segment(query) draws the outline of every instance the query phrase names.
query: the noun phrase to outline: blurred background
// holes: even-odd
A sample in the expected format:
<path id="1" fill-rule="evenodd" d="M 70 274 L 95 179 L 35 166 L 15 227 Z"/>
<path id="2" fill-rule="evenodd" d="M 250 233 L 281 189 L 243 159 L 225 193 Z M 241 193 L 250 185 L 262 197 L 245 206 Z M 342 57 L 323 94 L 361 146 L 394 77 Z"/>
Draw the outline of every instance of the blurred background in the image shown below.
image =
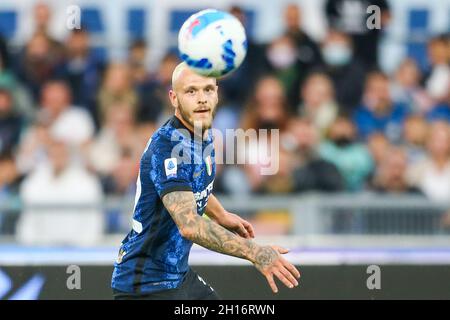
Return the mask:
<path id="1" fill-rule="evenodd" d="M 0 299 L 67 298 L 111 298 L 109 290 L 110 274 L 121 240 L 130 228 L 140 156 L 151 134 L 174 113 L 167 96 L 174 67 L 178 64 L 177 33 L 183 22 L 194 12 L 211 7 L 232 12 L 245 26 L 248 38 L 248 54 L 241 68 L 219 83 L 220 101 L 214 125 L 216 129 L 280 129 L 280 169 L 276 175 L 262 177 L 259 165 L 219 165 L 214 189 L 226 208 L 252 221 L 259 242 L 273 242 L 293 248 L 289 258 L 306 271 L 305 284 L 296 291 L 281 291 L 279 298 L 341 298 L 450 297 L 450 93 L 450 0 L 379 0 L 261 1 L 251 0 L 191 1 L 95 0 L 63 1 L 1 0 L 0 5 Z M 225 298 L 261 298 L 272 297 L 262 281 L 245 261 L 214 254 L 194 246 L 191 262 L 198 267 Z M 372 264 L 385 265 L 392 286 L 378 292 L 367 291 L 365 266 Z M 66 268 L 69 264 L 85 265 L 85 290 L 71 291 L 65 287 Z M 77 5 L 81 10 L 81 29 L 68 30 L 69 5 Z M 369 5 L 378 5 L 380 29 L 370 29 L 366 26 Z M 249 292 L 236 293 L 231 284 L 248 280 Z M 410 278 L 421 278 L 416 291 L 407 289 Z M 217 145 L 225 155 L 227 145 Z M 222 268 L 238 268 L 233 273 Z"/>

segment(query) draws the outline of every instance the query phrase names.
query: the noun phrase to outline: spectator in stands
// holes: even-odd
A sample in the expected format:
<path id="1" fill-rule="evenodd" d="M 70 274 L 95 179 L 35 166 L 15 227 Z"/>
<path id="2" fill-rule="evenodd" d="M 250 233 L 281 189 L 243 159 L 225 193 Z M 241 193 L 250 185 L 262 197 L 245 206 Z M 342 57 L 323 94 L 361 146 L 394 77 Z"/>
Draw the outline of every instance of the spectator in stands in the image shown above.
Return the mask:
<path id="1" fill-rule="evenodd" d="M 447 35 L 438 36 L 430 40 L 428 44 L 428 58 L 430 65 L 425 81 L 425 89 L 432 98 L 434 102 L 434 106 L 426 115 L 427 119 L 431 121 L 438 120 L 442 120 L 450 123 L 450 43 L 450 34 L 445 34 Z"/>
<path id="2" fill-rule="evenodd" d="M 178 56 L 172 53 L 169 53 L 164 56 L 159 65 L 156 73 L 151 76 L 148 81 L 134 84 L 139 96 L 138 118 L 139 122 L 153 123 L 155 124 L 166 120 L 170 112 L 172 112 L 171 106 L 167 97 L 169 89 L 171 88 L 172 73 L 176 66 L 180 62 Z"/>
<path id="3" fill-rule="evenodd" d="M 259 174 L 259 181 L 252 177 L 256 184 L 252 186 L 255 193 L 268 194 L 287 194 L 308 191 L 316 191 L 329 192 L 343 190 L 344 186 L 344 182 L 340 174 L 335 166 L 329 162 L 321 159 L 317 155 L 316 148 L 319 140 L 317 131 L 309 121 L 302 119 L 293 119 L 289 121 L 285 131 L 281 135 L 281 143 L 278 150 L 276 150 L 278 158 L 278 170 L 272 174 L 262 176 L 260 172 L 255 171 L 261 167 L 261 163 L 257 164 L 246 164 L 247 174 L 256 176 Z M 273 157 L 263 160 L 276 161 Z M 249 149 L 248 152 L 261 151 Z M 274 143 L 273 139 L 270 143 Z"/>
<path id="4" fill-rule="evenodd" d="M 428 59 L 430 64 L 430 68 L 426 77 L 425 86 L 428 93 L 434 100 L 435 104 L 445 103 L 448 104 L 450 99 L 450 46 L 450 40 L 449 36 L 439 36 L 430 40 L 428 44 Z"/>
<path id="5" fill-rule="evenodd" d="M 331 125 L 326 141 L 321 144 L 319 150 L 319 155 L 324 159 L 334 164 L 338 169 L 345 181 L 346 189 L 350 191 L 360 191 L 365 185 L 366 180 L 373 168 L 373 161 L 366 146 L 356 142 L 356 129 L 354 125 L 348 118 L 342 117 L 338 117 L 335 122 Z"/>
<path id="6" fill-rule="evenodd" d="M 38 99 L 41 89 L 42 84 L 46 82 L 55 76 L 57 67 L 62 61 L 62 55 L 59 50 L 55 50 L 49 38 L 45 34 L 37 33 L 27 43 L 17 62 L 16 70 L 20 81 L 24 83 L 32 93 L 34 99 Z"/>
<path id="7" fill-rule="evenodd" d="M 245 11 L 239 6 L 234 5 L 230 8 L 229 12 L 237 18 L 243 25 L 247 33 L 247 52 L 246 57 L 240 67 L 224 79 L 220 80 L 221 100 L 221 105 L 232 109 L 232 112 L 238 113 L 242 112 L 243 107 L 246 101 L 249 99 L 257 81 L 265 71 L 263 66 L 265 62 L 264 51 L 264 45 L 257 44 L 254 40 L 252 34 L 249 33 L 250 29 Z"/>
<path id="8" fill-rule="evenodd" d="M 103 219 L 102 212 L 95 208 L 102 202 L 102 192 L 99 180 L 88 172 L 85 168 L 72 161 L 68 145 L 61 141 L 52 139 L 48 148 L 48 162 L 40 166 L 25 178 L 20 188 L 20 195 L 26 209 L 21 215 L 17 231 L 18 240 L 24 244 L 33 245 L 92 245 L 98 242 L 101 238 L 103 230 Z M 91 208 L 81 208 L 76 206 L 94 206 Z M 50 207 L 60 206 L 55 208 Z"/>
<path id="9" fill-rule="evenodd" d="M 302 29 L 301 24 L 302 14 L 301 10 L 297 4 L 291 3 L 284 8 L 284 27 L 285 29 L 284 34 L 291 38 L 293 40 L 296 47 L 297 57 L 297 67 L 299 71 L 299 77 L 296 84 L 297 88 L 302 85 L 307 75 L 317 66 L 321 65 L 322 61 L 319 47 L 313 39 L 309 37 L 307 33 Z M 297 94 L 292 92 L 292 96 L 289 97 L 290 104 L 295 107 L 299 102 Z"/>
<path id="10" fill-rule="evenodd" d="M 352 42 L 350 37 L 344 33 L 336 30 L 330 29 L 321 45 L 321 51 L 324 63 L 322 68 L 325 73 L 330 76 L 333 82 L 336 94 L 336 99 L 342 112 L 350 115 L 360 101 L 363 89 L 363 84 L 366 73 L 366 68 L 359 58 L 354 56 Z"/>
<path id="11" fill-rule="evenodd" d="M 13 195 L 18 189 L 18 185 L 19 181 L 23 178 L 19 172 L 15 163 L 15 160 L 12 152 L 8 151 L 0 152 L 0 197 L 5 195 Z"/>
<path id="12" fill-rule="evenodd" d="M 24 124 L 24 119 L 18 114 L 14 111 L 13 100 L 10 91 L 0 88 L 0 153 L 8 151 L 10 152 L 15 151 L 18 145 L 22 128 Z"/>
<path id="13" fill-rule="evenodd" d="M 50 22 L 51 18 L 51 10 L 47 3 L 41 2 L 37 2 L 33 9 L 33 14 L 35 26 L 34 27 L 34 32 L 37 33 L 48 34 L 50 28 L 49 27 Z"/>
<path id="14" fill-rule="evenodd" d="M 18 27 L 24 30 L 19 30 L 20 38 L 28 39 L 35 34 L 42 34 L 47 36 L 51 41 L 54 44 L 60 48 L 62 48 L 61 44 L 58 42 L 63 40 L 68 32 L 68 28 L 65 29 L 66 17 L 65 6 L 64 8 L 63 14 L 54 14 L 52 10 L 55 6 L 47 1 L 37 1 L 34 5 L 30 7 L 30 12 L 25 12 L 23 20 L 19 23 Z"/>
<path id="15" fill-rule="evenodd" d="M 300 66 L 298 49 L 296 43 L 290 36 L 282 35 L 271 42 L 266 49 L 267 69 L 268 73 L 274 74 L 281 82 L 286 93 L 289 105 L 291 107 L 298 104 L 298 89 L 300 85 L 301 74 L 303 71 Z"/>
<path id="16" fill-rule="evenodd" d="M 63 78 L 69 85 L 72 91 L 74 104 L 88 110 L 92 117 L 96 120 L 95 102 L 96 94 L 98 88 L 103 67 L 101 63 L 94 57 L 90 50 L 89 43 L 89 33 L 84 29 L 74 29 L 69 35 L 65 42 L 66 53 L 64 62 L 59 67 L 57 72 L 59 77 Z"/>
<path id="17" fill-rule="evenodd" d="M 325 6 L 325 13 L 330 27 L 341 31 L 350 35 L 355 46 L 354 56 L 358 58 L 371 68 L 377 68 L 379 63 L 378 58 L 378 48 L 382 33 L 382 29 L 389 23 L 391 16 L 388 1 L 384 0 L 327 0 Z M 380 11 L 380 16 L 375 18 L 379 19 L 380 25 L 375 28 L 368 28 L 369 16 L 375 14 L 373 10 L 368 14 L 368 8 L 373 5 L 377 6 Z"/>
<path id="18" fill-rule="evenodd" d="M 378 192 L 399 194 L 402 193 L 410 193 L 414 194 L 420 193 L 420 190 L 415 187 L 409 185 L 407 181 L 407 175 L 408 161 L 406 152 L 402 148 L 396 147 L 390 147 L 383 157 L 381 162 L 377 168 L 373 180 L 371 184 L 373 189 Z"/>
<path id="19" fill-rule="evenodd" d="M 356 111 L 353 118 L 357 126 L 359 135 L 361 138 L 365 139 L 371 134 L 375 132 L 383 132 L 389 140 L 393 142 L 398 142 L 401 137 L 403 123 L 409 112 L 408 106 L 392 101 L 389 88 L 389 80 L 387 76 L 380 72 L 372 72 L 367 77 L 362 105 Z"/>
<path id="20" fill-rule="evenodd" d="M 91 139 L 94 133 L 94 124 L 87 111 L 77 107 L 71 106 L 71 97 L 70 90 L 66 83 L 59 81 L 49 81 L 43 87 L 41 97 L 41 108 L 38 113 L 35 122 L 27 129 L 21 142 L 18 154 L 18 164 L 21 172 L 25 173 L 30 171 L 43 162 L 47 161 L 46 151 L 51 137 L 52 136 L 64 141 L 72 146 L 83 148 Z M 78 149 L 79 153 L 82 149 Z"/>
<path id="21" fill-rule="evenodd" d="M 23 178 L 16 165 L 12 152 L 6 151 L 4 152 L 0 152 L 0 204 L 5 205 L 11 204 L 11 208 L 0 211 L 0 234 L 14 234 L 15 230 L 15 224 L 19 213 L 12 208 L 15 207 L 19 207 L 19 200 L 17 196 L 20 184 Z"/>
<path id="22" fill-rule="evenodd" d="M 128 54 L 128 64 L 130 71 L 133 84 L 137 85 L 148 81 L 150 76 L 147 65 L 147 56 L 148 52 L 147 43 L 143 40 L 139 39 L 132 42 L 129 47 Z"/>
<path id="23" fill-rule="evenodd" d="M 129 221 L 131 217 L 131 208 L 129 204 L 129 199 L 135 196 L 136 188 L 136 183 L 139 170 L 139 159 L 134 151 L 136 151 L 126 148 L 122 148 L 120 156 L 115 166 L 108 176 L 103 181 L 103 187 L 106 194 L 111 195 L 117 198 L 123 197 L 124 200 L 123 205 L 115 208 L 108 208 L 107 231 L 110 232 L 121 232 L 129 227 Z"/>
<path id="24" fill-rule="evenodd" d="M 270 76 L 263 78 L 257 83 L 254 95 L 246 107 L 242 120 L 241 127 L 245 130 L 252 129 L 256 130 L 256 136 L 263 132 L 260 129 L 267 130 L 267 140 L 254 141 L 250 141 L 249 147 L 244 150 L 238 150 L 238 155 L 241 151 L 248 157 L 245 162 L 246 164 L 244 168 L 246 173 L 252 190 L 258 190 L 266 176 L 261 174 L 262 167 L 271 167 L 271 161 L 275 161 L 274 157 L 270 157 L 270 151 L 273 143 L 279 143 L 271 140 L 271 129 L 279 129 L 281 134 L 286 130 L 289 117 L 286 96 L 281 83 L 277 78 Z"/>
<path id="25" fill-rule="evenodd" d="M 97 97 L 98 105 L 99 119 L 103 118 L 110 106 L 118 103 L 121 104 L 126 104 L 136 108 L 138 103 L 138 97 L 133 87 L 130 71 L 128 65 L 119 63 L 112 63 L 107 67 L 104 78 Z"/>
<path id="26" fill-rule="evenodd" d="M 245 58 L 240 67 L 219 82 L 220 92 L 220 100 L 214 120 L 213 127 L 225 134 L 226 129 L 236 129 L 239 125 L 241 116 L 246 102 L 250 99 L 255 87 L 256 81 L 266 72 L 265 45 L 255 42 L 252 35 L 246 13 L 243 8 L 237 5 L 233 5 L 228 11 L 239 20 L 245 28 L 247 39 L 247 53 Z M 227 167 L 225 170 L 229 176 L 235 176 L 240 177 L 240 171 Z M 220 175 L 221 165 L 216 168 L 216 174 Z M 228 174 L 229 169 L 234 170 L 233 173 Z"/>
<path id="27" fill-rule="evenodd" d="M 289 117 L 287 99 L 281 82 L 276 77 L 270 76 L 265 76 L 259 80 L 254 91 L 254 95 L 250 100 L 246 107 L 245 111 L 242 117 L 242 127 L 244 130 L 251 129 L 259 130 L 260 129 L 278 129 L 283 130 L 286 128 L 288 117 Z"/>
<path id="28" fill-rule="evenodd" d="M 392 100 L 396 102 L 405 104 L 410 106 L 411 110 L 417 113 L 424 114 L 431 110 L 433 102 L 424 89 L 420 86 L 421 76 L 421 72 L 415 60 L 411 58 L 405 58 L 400 64 L 394 75 L 394 77 L 391 82 L 391 92 Z"/>
<path id="29" fill-rule="evenodd" d="M 139 169 L 139 160 L 136 156 L 136 151 L 128 148 L 122 148 L 118 161 L 105 182 L 105 192 L 108 194 L 112 194 L 118 196 L 134 196 L 135 192 L 136 185 L 136 181 Z"/>
<path id="30" fill-rule="evenodd" d="M 100 131 L 88 148 L 88 155 L 89 163 L 93 170 L 105 178 L 112 174 L 117 166 L 122 156 L 123 150 L 129 150 L 135 157 L 140 154 L 143 150 L 137 138 L 137 134 L 135 124 L 135 109 L 131 105 L 123 103 L 114 103 L 106 110 Z"/>
<path id="31" fill-rule="evenodd" d="M 305 64 L 301 67 L 312 67 L 317 65 L 321 63 L 321 59 L 320 50 L 318 46 L 313 39 L 308 36 L 308 35 L 303 29 L 301 25 L 302 21 L 302 14 L 301 10 L 298 5 L 294 3 L 289 3 L 284 9 L 284 22 L 285 34 L 291 37 L 295 42 L 298 49 L 299 59 Z"/>
<path id="32" fill-rule="evenodd" d="M 38 113 L 36 120 L 29 126 L 21 140 L 17 154 L 17 164 L 21 173 L 26 174 L 30 172 L 42 163 L 48 161 L 46 151 L 50 140 L 50 121 L 46 115 L 42 113 Z"/>
<path id="33" fill-rule="evenodd" d="M 411 183 L 416 186 L 429 198 L 434 201 L 448 202 L 450 198 L 450 127 L 448 123 L 441 121 L 436 121 L 431 126 L 426 141 L 427 148 L 429 153 L 427 159 L 411 167 L 408 176 Z"/>
<path id="34" fill-rule="evenodd" d="M 338 107 L 335 100 L 333 84 L 328 76 L 322 73 L 312 73 L 306 80 L 301 90 L 302 104 L 299 109 L 299 114 L 304 117 L 311 120 L 315 127 L 318 128 L 321 136 L 325 134 L 331 124 L 336 119 L 338 111 Z"/>
<path id="35" fill-rule="evenodd" d="M 294 118 L 289 121 L 287 132 L 282 136 L 281 141 L 283 148 L 291 152 L 290 157 L 293 159 L 294 167 L 288 175 L 292 180 L 292 191 L 297 192 L 308 191 L 329 192 L 342 190 L 345 188 L 344 181 L 341 175 L 334 164 L 319 157 L 318 150 L 320 139 L 319 130 L 315 127 L 311 121 L 300 118 Z"/>
<path id="36" fill-rule="evenodd" d="M 425 159 L 426 154 L 425 147 L 428 131 L 429 126 L 423 117 L 419 115 L 410 115 L 406 120 L 404 125 L 403 134 L 403 145 L 404 145 L 409 164 L 412 165 L 420 162 Z"/>
<path id="37" fill-rule="evenodd" d="M 287 150 L 281 147 L 278 151 L 278 171 L 274 174 L 268 175 L 263 177 L 260 182 L 259 186 L 254 191 L 255 193 L 264 194 L 288 194 L 294 192 L 295 188 L 295 181 L 292 174 L 295 167 L 295 160 L 292 156 L 292 153 Z"/>
<path id="38" fill-rule="evenodd" d="M 69 87 L 65 82 L 58 80 L 53 80 L 48 82 L 43 86 L 41 96 L 41 113 L 49 119 L 51 134 L 67 143 L 77 145 L 82 145 L 86 143 L 93 137 L 94 131 L 94 123 L 88 112 L 72 105 L 72 95 Z"/>
<path id="39" fill-rule="evenodd" d="M 10 67 L 10 55 L 7 42 L 6 40 L 0 32 L 0 69 L 6 69 Z"/>
<path id="40" fill-rule="evenodd" d="M 392 146 L 391 144 L 384 134 L 379 132 L 375 132 L 368 137 L 367 142 L 367 146 L 374 162 L 375 167 L 376 167 L 380 166 L 383 159 L 385 155 Z"/>
<path id="41" fill-rule="evenodd" d="M 9 91 L 11 95 L 13 102 L 15 112 L 23 116 L 28 120 L 32 118 L 34 115 L 35 108 L 30 94 L 17 79 L 16 75 L 12 69 L 8 68 L 0 55 L 0 88 Z"/>

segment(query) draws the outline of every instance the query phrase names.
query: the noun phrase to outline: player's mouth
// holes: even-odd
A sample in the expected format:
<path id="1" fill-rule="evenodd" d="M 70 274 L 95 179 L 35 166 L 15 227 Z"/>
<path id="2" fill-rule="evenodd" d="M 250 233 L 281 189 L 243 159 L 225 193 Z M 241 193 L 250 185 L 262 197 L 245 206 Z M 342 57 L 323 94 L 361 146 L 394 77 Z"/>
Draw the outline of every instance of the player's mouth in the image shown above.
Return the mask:
<path id="1" fill-rule="evenodd" d="M 195 110 L 194 113 L 199 114 L 205 114 L 210 112 L 210 109 L 201 109 L 199 110 Z"/>

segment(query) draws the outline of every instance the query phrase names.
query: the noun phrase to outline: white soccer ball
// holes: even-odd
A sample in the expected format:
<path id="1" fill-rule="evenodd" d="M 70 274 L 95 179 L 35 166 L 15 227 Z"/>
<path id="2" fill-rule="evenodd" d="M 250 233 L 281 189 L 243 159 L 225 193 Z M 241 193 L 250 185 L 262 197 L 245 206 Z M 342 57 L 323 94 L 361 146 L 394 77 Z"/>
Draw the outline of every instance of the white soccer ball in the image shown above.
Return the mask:
<path id="1" fill-rule="evenodd" d="M 235 70 L 240 66 L 244 59 L 247 51 L 247 42 L 244 28 L 238 19 L 229 13 L 212 9 L 207 9 L 194 14 L 187 19 L 182 26 L 179 32 L 178 39 L 178 47 L 181 59 L 186 62 L 189 67 L 199 74 L 205 76 L 219 78 L 224 76 Z"/>

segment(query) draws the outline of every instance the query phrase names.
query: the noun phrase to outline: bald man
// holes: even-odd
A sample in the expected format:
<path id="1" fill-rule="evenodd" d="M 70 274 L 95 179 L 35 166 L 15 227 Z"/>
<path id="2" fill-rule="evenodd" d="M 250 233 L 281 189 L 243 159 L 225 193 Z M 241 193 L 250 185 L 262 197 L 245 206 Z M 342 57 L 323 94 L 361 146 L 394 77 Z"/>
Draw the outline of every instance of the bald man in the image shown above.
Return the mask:
<path id="1" fill-rule="evenodd" d="M 288 250 L 275 246 L 260 246 L 253 241 L 254 233 L 251 224 L 238 216 L 225 210 L 218 200 L 212 193 L 215 169 L 213 141 L 210 129 L 218 99 L 216 79 L 203 77 L 190 70 L 186 64 L 182 63 L 174 69 L 169 97 L 175 112 L 174 116 L 155 132 L 149 141 L 141 159 L 135 199 L 135 205 L 131 230 L 122 242 L 114 269 L 112 280 L 114 299 L 158 299 L 171 300 L 190 299 L 194 300 L 211 299 L 219 299 L 218 293 L 188 266 L 189 253 L 193 242 L 217 252 L 249 260 L 266 278 L 274 293 L 278 290 L 274 280 L 274 276 L 291 288 L 298 285 L 297 279 L 300 275 L 297 269 L 282 257 Z M 211 219 L 202 218 L 203 213 Z"/>

